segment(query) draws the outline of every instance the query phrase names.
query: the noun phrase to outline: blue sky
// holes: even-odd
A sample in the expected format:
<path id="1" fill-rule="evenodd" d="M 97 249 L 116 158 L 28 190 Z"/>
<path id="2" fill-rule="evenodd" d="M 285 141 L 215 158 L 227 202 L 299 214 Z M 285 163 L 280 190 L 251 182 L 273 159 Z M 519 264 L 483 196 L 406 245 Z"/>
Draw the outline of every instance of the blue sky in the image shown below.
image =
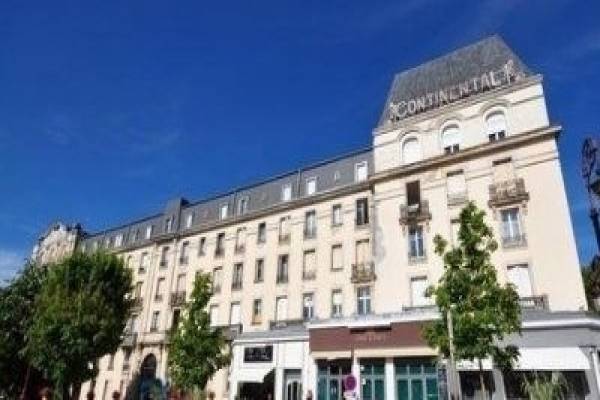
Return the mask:
<path id="1" fill-rule="evenodd" d="M 164 2 L 144 1 L 28 2 L 0 1 L 0 278 L 10 276 L 30 250 L 36 238 L 53 220 L 78 221 L 92 231 L 161 210 L 168 199 L 181 195 L 195 199 L 367 145 L 394 73 L 494 33 L 499 33 L 532 69 L 543 74 L 551 119 L 565 128 L 559 144 L 581 262 L 589 261 L 595 249 L 579 167 L 582 138 L 600 130 L 600 2 L 542 1 L 463 1 L 412 0 L 396 1 L 210 2 L 190 1 Z"/>

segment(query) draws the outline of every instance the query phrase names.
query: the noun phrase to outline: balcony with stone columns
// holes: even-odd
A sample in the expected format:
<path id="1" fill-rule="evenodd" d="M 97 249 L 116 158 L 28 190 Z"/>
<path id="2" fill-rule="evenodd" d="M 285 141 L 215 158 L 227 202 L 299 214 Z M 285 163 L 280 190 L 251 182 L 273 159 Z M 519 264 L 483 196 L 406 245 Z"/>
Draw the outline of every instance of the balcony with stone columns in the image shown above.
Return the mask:
<path id="1" fill-rule="evenodd" d="M 424 222 L 429 221 L 432 217 L 429 206 L 429 202 L 426 200 L 421 200 L 420 202 L 413 204 L 408 205 L 408 204 L 400 206 L 400 217 L 399 221 L 403 226 L 407 226 L 414 225 Z"/>
<path id="2" fill-rule="evenodd" d="M 494 183 L 489 186 L 489 199 L 488 204 L 491 208 L 495 208 L 518 203 L 523 203 L 529 200 L 529 193 L 527 192 L 523 178 L 514 178 L 516 179 L 511 179 Z"/>

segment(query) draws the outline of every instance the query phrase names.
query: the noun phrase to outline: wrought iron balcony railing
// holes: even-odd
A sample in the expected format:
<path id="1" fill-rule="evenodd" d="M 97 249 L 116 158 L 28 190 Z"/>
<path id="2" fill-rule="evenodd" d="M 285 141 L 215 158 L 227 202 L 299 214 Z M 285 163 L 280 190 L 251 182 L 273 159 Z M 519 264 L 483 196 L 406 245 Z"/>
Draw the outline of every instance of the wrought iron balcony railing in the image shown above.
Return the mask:
<path id="1" fill-rule="evenodd" d="M 365 263 L 352 264 L 351 282 L 356 284 L 372 282 L 376 279 L 374 264 L 373 262 L 363 262 Z"/>
<path id="2" fill-rule="evenodd" d="M 186 299 L 186 292 L 184 291 L 177 291 L 179 292 L 175 292 L 171 293 L 170 300 L 170 304 L 173 308 L 174 307 L 180 306 L 184 304 Z"/>
<path id="3" fill-rule="evenodd" d="M 431 213 L 429 209 L 429 204 L 427 200 L 421 200 L 421 202 L 417 204 L 405 205 L 401 205 L 400 210 L 400 223 L 404 225 L 410 225 L 429 220 L 431 219 Z"/>
<path id="4" fill-rule="evenodd" d="M 284 244 L 286 244 L 290 242 L 290 233 L 280 233 L 279 236 L 279 243 Z"/>
<path id="5" fill-rule="evenodd" d="M 312 270 L 308 270 L 310 271 L 303 271 L 303 280 L 315 280 L 316 278 L 316 271 Z"/>
<path id="6" fill-rule="evenodd" d="M 523 233 L 521 234 L 509 236 L 503 236 L 502 239 L 502 246 L 505 248 L 518 247 L 522 247 L 527 245 L 526 235 Z"/>
<path id="7" fill-rule="evenodd" d="M 135 347 L 137 340 L 137 332 L 125 331 L 123 335 L 123 338 L 121 344 L 122 347 L 130 348 Z"/>
<path id="8" fill-rule="evenodd" d="M 537 295 L 539 296 L 520 297 L 519 301 L 521 308 L 529 310 L 548 310 L 548 300 L 547 295 Z"/>
<path id="9" fill-rule="evenodd" d="M 141 297 L 136 297 L 133 299 L 132 306 L 132 310 L 139 310 L 143 308 L 143 298 Z"/>
<path id="10" fill-rule="evenodd" d="M 497 207 L 521 202 L 529 200 L 529 194 L 526 190 L 523 178 L 517 178 L 494 183 L 489 186 L 489 198 L 488 205 L 491 207 Z"/>

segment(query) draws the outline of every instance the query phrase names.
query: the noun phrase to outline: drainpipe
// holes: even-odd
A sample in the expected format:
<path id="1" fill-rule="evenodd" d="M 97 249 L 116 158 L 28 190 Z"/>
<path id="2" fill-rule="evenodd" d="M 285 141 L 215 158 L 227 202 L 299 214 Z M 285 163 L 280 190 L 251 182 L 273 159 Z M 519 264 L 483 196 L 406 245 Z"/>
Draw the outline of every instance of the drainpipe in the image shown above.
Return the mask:
<path id="1" fill-rule="evenodd" d="M 594 374 L 597 392 L 600 393 L 600 368 L 599 363 L 598 350 L 596 346 L 592 346 L 590 350 L 591 354 L 592 363 L 592 367 Z"/>

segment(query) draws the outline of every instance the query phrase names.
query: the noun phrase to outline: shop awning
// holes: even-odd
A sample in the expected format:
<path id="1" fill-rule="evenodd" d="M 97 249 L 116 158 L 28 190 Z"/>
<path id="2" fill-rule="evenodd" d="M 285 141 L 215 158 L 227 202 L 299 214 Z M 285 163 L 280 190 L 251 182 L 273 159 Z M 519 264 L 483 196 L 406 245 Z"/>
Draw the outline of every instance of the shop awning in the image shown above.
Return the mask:
<path id="1" fill-rule="evenodd" d="M 587 357 L 583 351 L 578 347 L 542 347 L 538 348 L 526 347 L 519 348 L 520 356 L 514 366 L 514 370 L 529 371 L 567 371 L 586 370 L 591 368 Z M 458 370 L 479 370 L 478 361 L 461 361 L 457 363 Z M 491 359 L 485 359 L 483 362 L 483 370 L 491 370 L 492 364 Z"/>
<path id="2" fill-rule="evenodd" d="M 264 368 L 239 368 L 236 372 L 236 380 L 239 382 L 253 382 L 262 383 L 266 375 L 273 370 L 273 366 L 269 365 Z"/>

